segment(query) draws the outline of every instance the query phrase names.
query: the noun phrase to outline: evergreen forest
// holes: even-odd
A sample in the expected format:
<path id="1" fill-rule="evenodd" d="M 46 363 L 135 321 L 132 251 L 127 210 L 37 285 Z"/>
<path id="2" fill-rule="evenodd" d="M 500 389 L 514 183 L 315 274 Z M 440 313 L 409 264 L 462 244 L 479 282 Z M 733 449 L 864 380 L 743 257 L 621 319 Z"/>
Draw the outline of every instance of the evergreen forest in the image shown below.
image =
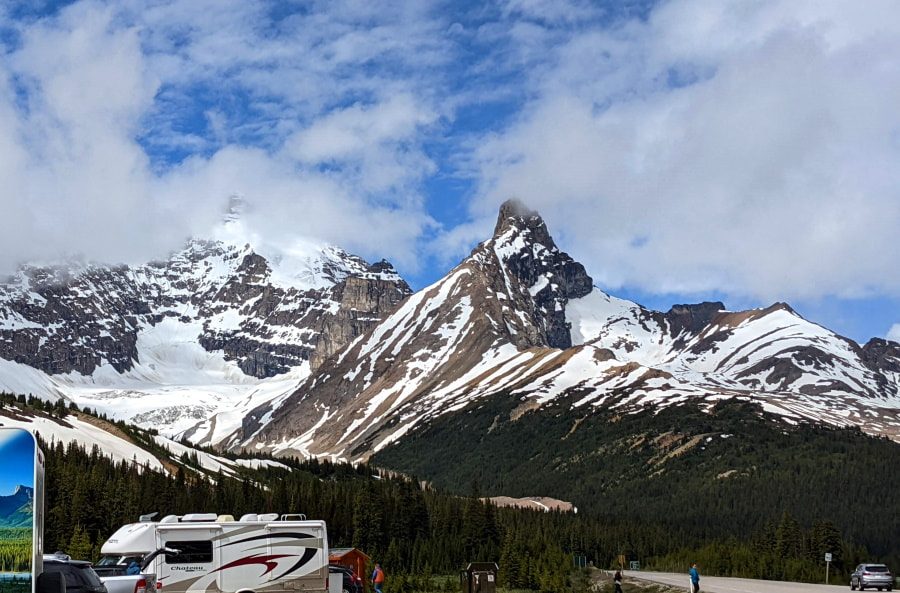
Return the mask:
<path id="1" fill-rule="evenodd" d="M 32 537 L 31 529 L 25 528 L 0 528 L 0 573 L 13 572 L 27 572 L 31 569 Z"/>
<path id="2" fill-rule="evenodd" d="M 46 461 L 45 551 L 63 550 L 74 558 L 98 559 L 100 545 L 119 527 L 147 513 L 172 514 L 207 512 L 237 515 L 262 512 L 299 513 L 328 522 L 330 547 L 357 547 L 386 568 L 388 593 L 459 589 L 457 575 L 470 562 L 498 562 L 500 586 L 510 589 L 556 592 L 578 590 L 579 579 L 572 579 L 574 559 L 585 558 L 601 569 L 616 566 L 621 555 L 645 568 L 685 572 L 696 561 L 708 575 L 825 582 L 824 553 L 832 553 L 831 582 L 844 582 L 857 562 L 882 560 L 897 565 L 892 528 L 882 532 L 867 525 L 852 526 L 853 515 L 866 504 L 878 517 L 896 516 L 898 502 L 880 496 L 880 485 L 861 482 L 900 462 L 900 446 L 856 431 L 778 424 L 747 403 L 726 402 L 713 412 L 684 408 L 635 414 L 627 418 L 583 419 L 575 430 L 560 417 L 522 417 L 521 430 L 535 430 L 531 440 L 505 441 L 512 426 L 451 438 L 460 426 L 435 424 L 410 441 L 387 450 L 372 463 L 353 466 L 322 460 L 277 459 L 283 465 L 243 471 L 239 477 L 203 474 L 193 456 L 173 457 L 146 432 L 118 422 L 114 425 L 135 441 L 166 460 L 171 472 L 156 472 L 132 462 L 113 462 L 99 449 L 42 440 Z M 580 512 L 546 512 L 494 506 L 485 495 L 549 495 L 576 503 Z M 67 415 L 93 413 L 4 395 L 1 411 L 50 415 L 65 423 Z M 598 439 L 578 456 L 568 456 L 564 447 L 537 453 L 555 442 L 564 436 Z M 474 425 L 497 415 L 495 409 L 470 411 L 459 417 Z M 871 465 L 872 473 L 859 473 L 858 467 Z M 821 497 L 810 492 L 825 487 Z M 520 470 L 522 462 L 535 464 Z"/>

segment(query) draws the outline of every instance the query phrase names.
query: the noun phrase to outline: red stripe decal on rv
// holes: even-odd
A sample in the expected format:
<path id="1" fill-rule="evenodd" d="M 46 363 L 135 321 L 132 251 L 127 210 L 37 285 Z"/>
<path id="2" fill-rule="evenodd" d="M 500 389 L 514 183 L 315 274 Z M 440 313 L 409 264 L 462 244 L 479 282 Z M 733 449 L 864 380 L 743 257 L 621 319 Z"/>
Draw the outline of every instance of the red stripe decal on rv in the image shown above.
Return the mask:
<path id="1" fill-rule="evenodd" d="M 264 575 L 272 571 L 276 568 L 278 559 L 288 557 L 291 555 L 271 555 L 267 556 L 261 555 L 256 555 L 243 558 L 241 558 L 225 565 L 211 572 L 215 572 L 239 566 L 244 566 L 258 564 L 266 566 L 266 570 L 261 574 Z"/>

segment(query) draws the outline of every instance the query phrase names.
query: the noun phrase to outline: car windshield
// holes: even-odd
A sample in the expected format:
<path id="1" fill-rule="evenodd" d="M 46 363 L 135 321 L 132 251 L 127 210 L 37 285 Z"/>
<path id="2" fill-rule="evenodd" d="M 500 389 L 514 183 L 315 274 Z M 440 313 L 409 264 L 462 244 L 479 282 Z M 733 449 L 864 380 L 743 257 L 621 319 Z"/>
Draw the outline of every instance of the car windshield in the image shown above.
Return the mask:
<path id="1" fill-rule="evenodd" d="M 882 565 L 870 565 L 865 568 L 869 572 L 888 572 L 888 568 L 886 566 Z"/>

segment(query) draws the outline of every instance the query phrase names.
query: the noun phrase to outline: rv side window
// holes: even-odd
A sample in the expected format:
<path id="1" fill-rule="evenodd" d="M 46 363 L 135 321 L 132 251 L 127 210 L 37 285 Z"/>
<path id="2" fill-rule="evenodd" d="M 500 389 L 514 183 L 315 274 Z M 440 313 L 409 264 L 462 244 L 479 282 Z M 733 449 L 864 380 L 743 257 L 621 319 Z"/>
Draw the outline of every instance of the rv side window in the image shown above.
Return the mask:
<path id="1" fill-rule="evenodd" d="M 213 561 L 213 545 L 211 541 L 171 541 L 165 542 L 165 547 L 168 548 L 178 550 L 179 554 L 169 553 L 165 553 L 165 560 L 167 564 L 209 563 Z"/>

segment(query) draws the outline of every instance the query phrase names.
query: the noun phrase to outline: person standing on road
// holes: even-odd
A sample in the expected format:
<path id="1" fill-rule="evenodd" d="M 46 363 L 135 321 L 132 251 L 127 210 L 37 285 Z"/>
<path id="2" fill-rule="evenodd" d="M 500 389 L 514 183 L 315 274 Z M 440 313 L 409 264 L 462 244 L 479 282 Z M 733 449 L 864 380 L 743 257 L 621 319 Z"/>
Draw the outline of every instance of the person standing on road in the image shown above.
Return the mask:
<path id="1" fill-rule="evenodd" d="M 691 593 L 700 593 L 700 577 L 698 569 L 698 566 L 695 562 L 690 570 Z"/>
<path id="2" fill-rule="evenodd" d="M 618 569 L 614 575 L 615 593 L 623 593 L 621 585 L 622 585 L 622 574 Z"/>
<path id="3" fill-rule="evenodd" d="M 376 563 L 375 568 L 373 572 L 372 579 L 374 590 L 378 593 L 383 593 L 382 588 L 384 580 L 384 573 L 380 565 Z"/>

